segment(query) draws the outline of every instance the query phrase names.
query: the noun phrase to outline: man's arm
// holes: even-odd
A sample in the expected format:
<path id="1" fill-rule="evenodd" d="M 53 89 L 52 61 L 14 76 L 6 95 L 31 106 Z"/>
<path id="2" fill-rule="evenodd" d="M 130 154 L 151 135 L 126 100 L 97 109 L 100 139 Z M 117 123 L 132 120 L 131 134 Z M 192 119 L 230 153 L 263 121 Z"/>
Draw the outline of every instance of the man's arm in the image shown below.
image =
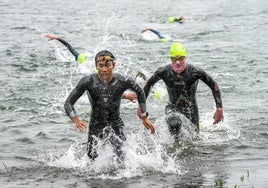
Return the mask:
<path id="1" fill-rule="evenodd" d="M 149 93 L 154 85 L 154 84 L 158 82 L 161 78 L 159 75 L 160 75 L 160 69 L 158 69 L 148 80 L 145 84 L 144 88 L 143 88 L 146 98 L 148 97 Z"/>
<path id="2" fill-rule="evenodd" d="M 53 34 L 49 33 L 44 35 L 46 36 L 44 37 L 46 37 L 50 40 L 57 40 L 62 43 L 62 44 L 68 48 L 68 49 L 72 54 L 75 58 L 75 60 L 79 62 L 80 63 L 82 63 L 86 61 L 86 57 L 85 54 L 80 54 L 66 41 L 60 38 Z"/>
<path id="3" fill-rule="evenodd" d="M 211 90 L 215 100 L 216 106 L 218 108 L 222 108 L 221 92 L 220 91 L 218 84 L 214 81 L 212 77 L 205 72 L 205 71 L 201 69 L 199 70 L 200 74 L 200 78 Z"/>
<path id="4" fill-rule="evenodd" d="M 139 105 L 140 108 L 142 113 L 146 112 L 146 100 L 144 92 L 140 86 L 133 80 L 131 80 L 131 90 L 133 90 L 136 94 Z"/>
<path id="5" fill-rule="evenodd" d="M 139 105 L 137 112 L 137 114 L 142 121 L 143 125 L 148 129 L 150 130 L 153 135 L 155 133 L 155 129 L 153 125 L 149 119 L 148 118 L 148 112 L 146 110 L 146 100 L 145 95 L 141 87 L 133 80 L 131 80 L 131 89 L 136 93 Z"/>
<path id="6" fill-rule="evenodd" d="M 62 43 L 62 44 L 68 48 L 68 49 L 72 54 L 75 58 L 76 62 L 78 59 L 79 53 L 66 41 L 60 38 L 57 38 L 58 41 Z"/>
<path id="7" fill-rule="evenodd" d="M 149 30 L 150 31 L 154 33 L 156 35 L 158 35 L 156 36 L 160 39 L 165 39 L 165 37 L 158 31 L 150 28 L 146 28 L 142 30 L 142 34 L 143 33 Z"/>
<path id="8" fill-rule="evenodd" d="M 213 80 L 211 76 L 206 73 L 206 72 L 201 69 L 200 69 L 201 74 L 201 78 L 200 78 L 212 91 L 213 96 L 215 101 L 216 107 L 216 111 L 213 116 L 214 120 L 213 124 L 215 124 L 221 121 L 223 121 L 224 118 L 223 113 L 223 109 L 222 104 L 221 93 L 218 84 Z"/>
<path id="9" fill-rule="evenodd" d="M 66 113 L 74 123 L 76 127 L 79 131 L 84 131 L 86 128 L 87 124 L 84 122 L 79 120 L 79 119 L 75 110 L 74 105 L 76 102 L 82 95 L 85 91 L 85 90 L 82 84 L 83 83 L 83 79 L 81 79 L 77 86 L 73 89 L 67 98 L 65 102 L 64 106 Z"/>

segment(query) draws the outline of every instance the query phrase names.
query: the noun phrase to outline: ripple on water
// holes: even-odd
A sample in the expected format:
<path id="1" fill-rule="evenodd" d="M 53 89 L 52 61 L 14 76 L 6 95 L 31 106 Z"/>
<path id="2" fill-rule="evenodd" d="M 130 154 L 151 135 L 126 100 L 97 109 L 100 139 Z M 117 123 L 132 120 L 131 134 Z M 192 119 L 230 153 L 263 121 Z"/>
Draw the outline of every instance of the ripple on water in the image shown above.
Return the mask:
<path id="1" fill-rule="evenodd" d="M 68 142 L 73 143 L 74 141 L 74 140 L 66 137 L 61 139 L 60 138 L 59 142 L 64 143 Z"/>
<path id="2" fill-rule="evenodd" d="M 47 135 L 43 132 L 40 132 L 36 134 L 35 137 L 43 139 L 49 139 Z"/>
<path id="3" fill-rule="evenodd" d="M 17 139 L 16 140 L 16 141 L 24 144 L 34 144 L 35 143 L 32 139 L 25 137 Z"/>
<path id="4" fill-rule="evenodd" d="M 19 135 L 22 135 L 23 133 L 23 132 L 17 129 L 14 129 L 9 132 L 13 135 L 17 135 L 15 136 Z"/>

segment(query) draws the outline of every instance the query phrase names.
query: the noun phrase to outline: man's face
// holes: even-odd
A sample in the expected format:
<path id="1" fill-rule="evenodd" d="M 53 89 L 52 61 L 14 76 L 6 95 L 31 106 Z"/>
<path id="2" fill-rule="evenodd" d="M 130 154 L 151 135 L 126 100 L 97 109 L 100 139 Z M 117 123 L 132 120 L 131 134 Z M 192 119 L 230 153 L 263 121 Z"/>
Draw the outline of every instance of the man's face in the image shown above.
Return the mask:
<path id="1" fill-rule="evenodd" d="M 180 73 L 181 72 L 185 69 L 186 65 L 186 57 L 184 56 L 177 56 L 175 57 L 170 57 L 172 64 L 172 69 L 176 72 Z"/>
<path id="2" fill-rule="evenodd" d="M 100 79 L 100 80 L 105 81 L 110 81 L 112 78 L 113 70 L 115 66 L 115 62 L 114 62 L 111 60 L 100 60 L 102 61 L 97 61 L 96 66 L 97 71 L 98 69 L 98 75 Z"/>

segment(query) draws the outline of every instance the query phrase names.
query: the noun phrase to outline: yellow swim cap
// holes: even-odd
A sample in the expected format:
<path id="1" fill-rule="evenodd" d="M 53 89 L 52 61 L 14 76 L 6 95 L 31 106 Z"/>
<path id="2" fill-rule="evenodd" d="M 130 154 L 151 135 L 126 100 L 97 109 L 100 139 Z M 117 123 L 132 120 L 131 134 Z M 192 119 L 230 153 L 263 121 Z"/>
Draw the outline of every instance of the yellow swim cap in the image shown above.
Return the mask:
<path id="1" fill-rule="evenodd" d="M 169 17 L 168 20 L 169 23 L 173 23 L 175 20 L 175 18 L 173 17 Z"/>
<path id="2" fill-rule="evenodd" d="M 169 55 L 171 57 L 182 56 L 186 56 L 186 51 L 182 44 L 178 42 L 174 43 L 173 43 L 170 48 Z"/>
<path id="3" fill-rule="evenodd" d="M 79 55 L 77 59 L 78 64 L 79 63 L 83 63 L 86 62 L 87 59 L 85 54 L 79 54 Z"/>

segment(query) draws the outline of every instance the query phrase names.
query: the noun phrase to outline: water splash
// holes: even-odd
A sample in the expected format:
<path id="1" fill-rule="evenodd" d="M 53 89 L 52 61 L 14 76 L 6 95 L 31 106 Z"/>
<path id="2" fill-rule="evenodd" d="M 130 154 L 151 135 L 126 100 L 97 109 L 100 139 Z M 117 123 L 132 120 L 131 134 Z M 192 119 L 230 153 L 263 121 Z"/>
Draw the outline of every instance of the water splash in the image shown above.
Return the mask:
<path id="1" fill-rule="evenodd" d="M 112 147 L 107 140 L 98 140 L 99 143 L 97 147 L 98 157 L 95 161 L 91 161 L 87 158 L 85 145 L 82 145 L 77 143 L 70 146 L 66 153 L 59 156 L 57 156 L 51 153 L 48 163 L 49 166 L 53 166 L 67 168 L 74 168 L 89 178 L 114 179 L 128 178 L 132 177 L 141 176 L 145 174 L 158 173 L 179 175 L 185 172 L 180 161 L 181 154 L 187 149 L 187 144 L 174 144 L 174 140 L 168 132 L 164 117 L 162 117 L 156 120 L 155 125 L 157 128 L 157 133 L 154 135 L 148 135 L 148 132 L 142 128 L 138 130 L 133 130 L 127 134 L 127 140 L 123 146 L 123 150 L 126 154 L 125 159 L 125 168 L 120 168 L 117 163 L 115 154 Z M 193 131 L 194 127 L 189 128 L 187 120 L 182 117 L 185 126 L 182 129 L 181 139 L 185 139 L 186 142 L 194 141 Z"/>
<path id="2" fill-rule="evenodd" d="M 63 50 L 62 47 L 58 46 L 60 45 L 53 41 L 51 42 L 54 48 L 57 60 L 61 62 L 72 61 L 74 60 L 74 57 L 68 53 L 67 54 L 66 50 Z"/>
<path id="3" fill-rule="evenodd" d="M 235 126 L 230 124 L 230 119 L 227 113 L 225 113 L 225 116 L 224 121 L 214 125 L 212 125 L 212 122 L 213 112 L 208 112 L 202 116 L 202 120 L 201 126 L 200 137 L 203 141 L 204 142 L 208 144 L 209 143 L 215 143 L 219 144 L 238 139 L 241 137 L 240 132 L 240 130 Z"/>
<path id="4" fill-rule="evenodd" d="M 176 155 L 177 150 L 173 153 L 168 153 L 165 145 L 157 141 L 162 135 L 148 135 L 147 131 L 140 129 L 141 130 L 131 132 L 127 134 L 127 140 L 122 148 L 126 155 L 125 160 L 125 168 L 120 168 L 118 164 L 112 147 L 107 140 L 99 140 L 99 143 L 97 147 L 98 156 L 95 161 L 90 161 L 87 156 L 85 144 L 83 145 L 76 143 L 70 146 L 64 154 L 56 155 L 52 152 L 47 162 L 47 165 L 64 168 L 72 168 L 82 173 L 89 178 L 113 179 L 117 179 L 141 176 L 141 175 L 156 172 L 167 174 L 181 174 L 180 163 L 176 159 L 177 153 Z"/>
<path id="5" fill-rule="evenodd" d="M 150 31 L 146 31 L 141 34 L 143 38 L 144 39 L 150 41 L 158 41 L 159 39 L 157 35 Z"/>

